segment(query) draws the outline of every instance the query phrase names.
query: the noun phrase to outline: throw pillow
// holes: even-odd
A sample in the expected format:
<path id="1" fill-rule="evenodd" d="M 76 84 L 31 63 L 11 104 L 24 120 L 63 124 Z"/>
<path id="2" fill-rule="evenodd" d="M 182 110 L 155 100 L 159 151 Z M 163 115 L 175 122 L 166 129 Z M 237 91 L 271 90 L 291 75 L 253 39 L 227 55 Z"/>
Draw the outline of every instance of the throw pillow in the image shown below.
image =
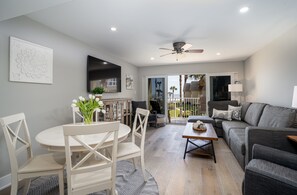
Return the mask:
<path id="1" fill-rule="evenodd" d="M 228 105 L 228 110 L 231 111 L 232 111 L 232 119 L 239 120 L 241 120 L 241 112 L 242 106 L 235 107 L 235 106 Z"/>
<path id="2" fill-rule="evenodd" d="M 226 110 L 221 110 L 213 109 L 213 113 L 212 118 L 216 118 L 223 119 L 231 121 L 232 119 L 232 111 Z"/>

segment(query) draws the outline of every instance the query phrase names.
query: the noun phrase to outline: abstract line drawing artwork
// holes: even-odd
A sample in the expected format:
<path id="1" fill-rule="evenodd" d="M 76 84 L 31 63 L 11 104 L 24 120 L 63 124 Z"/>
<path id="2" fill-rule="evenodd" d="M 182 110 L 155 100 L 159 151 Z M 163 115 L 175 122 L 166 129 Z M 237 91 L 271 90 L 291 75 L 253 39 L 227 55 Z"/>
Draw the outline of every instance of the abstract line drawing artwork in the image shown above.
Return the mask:
<path id="1" fill-rule="evenodd" d="M 49 48 L 20 39 L 14 37 L 10 37 L 10 81 L 23 82 L 37 83 L 52 84 L 53 82 L 53 49 Z"/>
<path id="2" fill-rule="evenodd" d="M 133 76 L 131 75 L 126 75 L 126 89 L 131 90 L 133 89 Z"/>

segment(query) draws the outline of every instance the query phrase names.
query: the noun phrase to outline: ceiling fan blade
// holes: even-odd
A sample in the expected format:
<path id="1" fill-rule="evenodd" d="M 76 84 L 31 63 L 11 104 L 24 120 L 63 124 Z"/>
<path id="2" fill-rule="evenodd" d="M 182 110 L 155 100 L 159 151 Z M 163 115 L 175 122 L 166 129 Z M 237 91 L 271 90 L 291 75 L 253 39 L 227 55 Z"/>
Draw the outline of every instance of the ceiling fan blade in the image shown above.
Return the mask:
<path id="1" fill-rule="evenodd" d="M 187 50 L 183 52 L 192 53 L 203 53 L 204 50 L 202 49 L 190 49 L 192 50 Z"/>
<path id="2" fill-rule="evenodd" d="M 166 48 L 160 48 L 158 49 L 165 50 L 169 50 L 174 51 L 172 49 Z"/>
<path id="3" fill-rule="evenodd" d="M 185 51 L 187 50 L 191 47 L 193 46 L 190 44 L 186 44 L 181 48 Z"/>
<path id="4" fill-rule="evenodd" d="M 177 52 L 171 52 L 173 53 L 169 53 L 161 55 L 160 57 L 163 57 L 167 55 L 174 54 Z"/>

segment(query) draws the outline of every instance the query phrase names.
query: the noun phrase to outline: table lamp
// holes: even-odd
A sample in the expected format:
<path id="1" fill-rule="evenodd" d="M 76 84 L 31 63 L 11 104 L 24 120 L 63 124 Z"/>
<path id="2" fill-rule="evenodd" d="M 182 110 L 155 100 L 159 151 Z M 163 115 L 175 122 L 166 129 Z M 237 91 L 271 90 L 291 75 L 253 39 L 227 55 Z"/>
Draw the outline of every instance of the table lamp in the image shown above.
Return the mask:
<path id="1" fill-rule="evenodd" d="M 229 84 L 228 87 L 228 91 L 231 92 L 242 92 L 243 91 L 243 87 L 241 83 L 239 81 L 235 81 L 235 83 L 233 84 Z"/>

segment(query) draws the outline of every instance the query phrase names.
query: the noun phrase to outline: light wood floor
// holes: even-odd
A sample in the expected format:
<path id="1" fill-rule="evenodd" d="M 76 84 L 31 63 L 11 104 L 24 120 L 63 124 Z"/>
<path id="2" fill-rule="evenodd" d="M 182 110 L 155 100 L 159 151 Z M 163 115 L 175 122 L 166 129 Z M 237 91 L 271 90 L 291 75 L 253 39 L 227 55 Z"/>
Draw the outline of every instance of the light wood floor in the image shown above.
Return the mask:
<path id="1" fill-rule="evenodd" d="M 201 157 L 194 154 L 187 154 L 186 159 L 183 159 L 183 155 L 186 143 L 186 139 L 182 138 L 182 133 L 185 126 L 179 125 L 166 125 L 165 127 L 154 129 L 156 128 L 148 128 L 147 133 L 145 151 L 145 158 L 146 168 L 154 177 L 158 183 L 160 195 L 214 195 L 218 194 L 227 195 L 237 195 L 241 194 L 241 186 L 244 174 L 244 173 L 230 150 L 222 138 L 214 142 L 215 151 L 217 159 L 217 163 L 215 163 L 211 157 Z"/>
<path id="2" fill-rule="evenodd" d="M 241 195 L 241 186 L 244 173 L 229 148 L 221 137 L 218 141 L 214 141 L 214 145 L 217 159 L 217 163 L 214 163 L 213 159 L 209 157 L 203 157 L 192 154 L 187 154 L 185 161 L 183 157 L 186 141 L 182 136 L 183 130 L 185 126 L 181 125 L 167 125 L 164 127 L 158 128 L 150 127 L 147 129 L 145 149 L 145 158 L 146 168 L 154 177 L 158 184 L 160 195 L 215 195 L 219 194 L 226 195 Z M 9 194 L 10 188 L 0 191 L 0 195 Z"/>

